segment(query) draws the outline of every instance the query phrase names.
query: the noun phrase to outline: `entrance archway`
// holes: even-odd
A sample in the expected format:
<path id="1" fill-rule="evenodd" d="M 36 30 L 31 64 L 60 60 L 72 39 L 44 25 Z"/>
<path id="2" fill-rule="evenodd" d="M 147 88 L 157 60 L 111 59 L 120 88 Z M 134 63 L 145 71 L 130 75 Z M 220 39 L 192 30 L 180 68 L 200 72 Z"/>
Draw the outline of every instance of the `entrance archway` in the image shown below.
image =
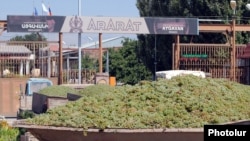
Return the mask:
<path id="1" fill-rule="evenodd" d="M 72 33 L 99 33 L 99 72 L 102 73 L 102 50 L 101 37 L 102 33 L 114 33 L 127 34 L 125 33 L 134 34 L 156 34 L 189 35 L 198 35 L 198 18 L 158 18 L 150 17 L 138 18 L 116 17 L 95 17 L 73 16 L 7 16 L 7 25 L 8 23 L 7 30 L 9 32 L 54 32 L 59 33 L 59 71 L 58 84 L 62 84 L 62 79 L 63 75 L 62 70 L 62 37 L 63 33 L 67 32 Z"/>

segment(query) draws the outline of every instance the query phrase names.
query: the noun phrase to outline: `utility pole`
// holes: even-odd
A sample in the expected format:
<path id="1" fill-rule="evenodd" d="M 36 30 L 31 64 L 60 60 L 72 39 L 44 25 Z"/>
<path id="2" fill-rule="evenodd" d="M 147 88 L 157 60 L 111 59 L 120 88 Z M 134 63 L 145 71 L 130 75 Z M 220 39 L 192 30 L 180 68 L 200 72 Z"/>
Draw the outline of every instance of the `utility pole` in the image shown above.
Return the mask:
<path id="1" fill-rule="evenodd" d="M 79 30 L 78 37 L 78 84 L 81 84 L 81 33 Z M 78 0 L 78 15 L 80 18 L 81 14 L 81 0 Z"/>
<path id="2" fill-rule="evenodd" d="M 232 47 L 231 62 L 231 77 L 232 81 L 236 81 L 236 74 L 235 70 L 236 72 L 235 66 L 236 68 L 236 50 L 235 41 L 236 39 L 235 34 L 236 36 L 235 31 L 235 17 L 236 11 L 235 13 L 236 9 L 236 2 L 235 0 L 231 0 L 230 3 L 230 5 L 233 11 L 232 26 Z"/>

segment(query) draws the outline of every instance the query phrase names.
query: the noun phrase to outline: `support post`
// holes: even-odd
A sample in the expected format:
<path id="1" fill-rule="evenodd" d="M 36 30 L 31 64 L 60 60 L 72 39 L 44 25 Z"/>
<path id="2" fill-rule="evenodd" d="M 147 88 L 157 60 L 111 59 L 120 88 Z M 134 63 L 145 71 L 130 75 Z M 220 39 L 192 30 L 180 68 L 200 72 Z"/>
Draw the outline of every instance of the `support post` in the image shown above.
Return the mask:
<path id="1" fill-rule="evenodd" d="M 156 75 L 157 69 L 157 36 L 155 33 L 155 37 L 154 50 L 154 81 L 158 80 L 157 79 Z"/>
<path id="2" fill-rule="evenodd" d="M 236 81 L 236 47 L 235 42 L 236 38 L 235 27 L 235 16 L 233 19 L 233 81 Z"/>
<path id="3" fill-rule="evenodd" d="M 232 26 L 231 24 L 232 28 L 231 43 L 232 50 L 231 51 L 231 63 L 230 67 L 231 65 L 230 72 L 230 76 L 232 81 L 236 81 L 235 69 L 236 65 L 236 59 L 235 55 L 236 57 L 236 53 L 235 38 L 235 18 L 233 18 L 232 21 Z"/>
<path id="4" fill-rule="evenodd" d="M 81 46 L 81 33 L 79 30 L 78 37 L 78 84 L 81 84 L 81 75 L 82 69 L 81 62 L 82 64 L 82 59 L 81 56 L 82 58 L 81 51 L 82 53 Z M 81 0 L 78 0 L 78 15 L 80 18 L 81 14 Z"/>
<path id="5" fill-rule="evenodd" d="M 173 56 L 174 60 L 174 69 L 177 70 L 179 69 L 179 65 L 180 55 L 180 38 L 179 37 L 181 36 L 177 35 L 176 34 L 175 39 L 174 54 L 173 53 L 174 57 Z"/>
<path id="6" fill-rule="evenodd" d="M 103 71 L 102 57 L 102 53 L 103 55 L 102 50 L 102 33 L 99 33 L 99 73 L 102 73 Z"/>
<path id="7" fill-rule="evenodd" d="M 62 78 L 63 80 L 63 64 L 62 49 L 62 34 L 60 31 L 59 36 L 59 70 L 58 68 L 59 72 L 58 81 L 58 85 L 61 85 L 63 82 Z"/>

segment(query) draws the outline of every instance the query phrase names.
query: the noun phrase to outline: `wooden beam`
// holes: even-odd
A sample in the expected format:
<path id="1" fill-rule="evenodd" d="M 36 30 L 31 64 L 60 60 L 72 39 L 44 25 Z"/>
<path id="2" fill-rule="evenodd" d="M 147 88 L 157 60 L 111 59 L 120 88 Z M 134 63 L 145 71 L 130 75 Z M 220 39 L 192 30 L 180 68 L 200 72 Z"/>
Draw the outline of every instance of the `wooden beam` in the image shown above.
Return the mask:
<path id="1" fill-rule="evenodd" d="M 236 23 L 235 28 L 236 33 L 238 31 L 250 31 L 250 25 L 242 25 L 244 24 L 238 25 Z"/>
<path id="2" fill-rule="evenodd" d="M 231 32 L 232 30 L 231 26 L 233 25 L 231 24 L 199 24 L 199 32 L 216 32 L 220 33 L 221 32 L 227 32 L 225 31 Z M 250 25 L 236 24 L 235 26 L 235 30 L 236 32 L 239 31 L 237 32 L 242 31 L 250 31 Z"/>

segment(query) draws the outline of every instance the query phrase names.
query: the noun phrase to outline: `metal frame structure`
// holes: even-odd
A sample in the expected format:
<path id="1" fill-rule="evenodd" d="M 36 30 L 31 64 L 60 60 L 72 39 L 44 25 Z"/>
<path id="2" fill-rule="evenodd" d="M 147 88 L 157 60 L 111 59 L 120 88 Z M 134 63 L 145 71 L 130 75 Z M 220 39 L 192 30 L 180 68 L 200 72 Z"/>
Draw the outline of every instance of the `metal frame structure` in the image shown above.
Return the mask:
<path id="1" fill-rule="evenodd" d="M 235 68 L 236 70 L 236 62 L 235 64 L 236 58 L 236 49 L 235 40 L 236 40 L 235 36 L 235 32 L 248 31 L 250 31 L 250 26 L 248 25 L 243 25 L 235 24 L 235 19 L 233 19 L 231 24 L 206 24 L 200 23 L 199 26 L 199 32 L 213 32 L 222 33 L 228 36 L 227 32 L 228 33 L 232 33 L 232 36 L 230 36 L 231 40 L 231 47 L 232 49 L 231 54 L 231 58 L 230 67 L 231 65 L 230 72 L 230 76 L 231 80 L 235 81 L 236 79 Z M 175 38 L 176 38 L 175 43 L 175 48 L 173 52 L 174 53 L 173 62 L 173 69 L 179 69 L 180 55 L 180 41 L 179 36 L 181 35 L 176 35 Z M 58 81 L 60 85 L 62 82 L 63 75 L 62 68 L 63 59 L 62 58 L 62 33 L 59 33 L 59 74 Z M 5 30 L 6 30 L 7 25 L 7 21 L 0 21 L 0 27 L 1 33 Z M 102 61 L 102 48 L 100 43 L 99 45 L 99 52 L 100 50 L 99 63 L 103 62 Z M 101 44 L 101 35 L 103 34 L 99 33 L 99 41 Z M 102 65 L 100 65 L 99 68 L 99 72 L 103 71 L 102 70 Z"/>
<path id="2" fill-rule="evenodd" d="M 194 70 L 203 71 L 209 74 L 209 76 L 213 77 L 214 78 L 220 78 L 231 79 L 231 54 L 232 50 L 230 44 L 191 44 L 185 43 L 187 44 L 180 44 L 180 58 L 179 62 L 178 69 L 185 70 Z M 235 67 L 235 81 L 245 84 L 249 84 L 249 72 L 246 70 L 249 70 L 249 60 L 241 57 L 245 54 L 246 44 L 241 44 L 243 45 L 236 45 L 236 60 Z M 173 44 L 173 50 L 175 49 Z"/>
<path id="3" fill-rule="evenodd" d="M 236 38 L 235 36 L 235 32 L 240 32 L 245 31 L 249 32 L 250 30 L 250 26 L 246 24 L 235 24 L 235 20 L 233 19 L 231 24 L 204 24 L 200 23 L 199 26 L 199 32 L 216 33 L 222 33 L 226 35 L 227 36 L 229 36 L 228 32 L 229 33 L 233 35 L 229 37 L 231 42 L 230 45 L 231 50 L 230 57 L 230 78 L 232 81 L 236 81 L 236 46 L 235 42 Z M 176 35 L 175 38 L 175 47 L 173 51 L 173 69 L 177 69 L 178 71 L 180 64 L 180 56 L 181 58 L 180 49 L 180 35 Z M 192 45 L 191 43 L 190 45 Z"/>

